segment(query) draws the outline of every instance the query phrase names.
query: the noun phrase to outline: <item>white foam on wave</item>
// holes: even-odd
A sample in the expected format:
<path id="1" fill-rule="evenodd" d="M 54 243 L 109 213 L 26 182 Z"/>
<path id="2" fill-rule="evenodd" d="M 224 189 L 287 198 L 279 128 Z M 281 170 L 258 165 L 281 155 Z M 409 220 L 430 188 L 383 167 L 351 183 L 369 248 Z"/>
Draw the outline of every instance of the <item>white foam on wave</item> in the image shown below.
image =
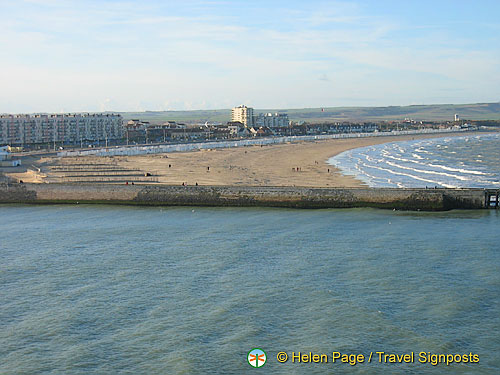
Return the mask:
<path id="1" fill-rule="evenodd" d="M 438 164 L 433 164 L 429 163 L 428 165 L 432 167 L 441 168 L 441 169 L 450 171 L 463 173 L 477 175 L 488 175 L 488 173 L 472 170 L 465 169 L 461 168 L 455 168 L 442 165 Z"/>
<path id="2" fill-rule="evenodd" d="M 387 168 L 380 167 L 373 165 L 367 165 L 365 164 L 366 167 L 375 169 L 379 170 L 395 175 L 408 177 L 412 179 L 424 182 L 449 188 L 457 188 L 458 186 L 443 182 L 424 178 L 419 176 L 412 175 L 412 174 L 395 171 L 391 169 Z"/>
<path id="3" fill-rule="evenodd" d="M 411 163 L 418 164 L 422 166 L 428 166 L 452 172 L 456 172 L 465 174 L 482 175 L 491 175 L 484 172 L 474 170 L 459 168 L 455 168 L 446 166 L 439 164 L 430 163 L 419 161 L 422 160 L 427 160 L 420 156 L 413 153 L 410 154 L 413 156 L 418 156 L 415 158 L 419 160 L 414 160 L 407 158 L 403 157 L 399 157 L 392 155 L 386 150 L 382 150 L 381 152 L 385 157 L 400 161 Z M 449 153 L 457 154 L 453 151 Z M 478 157 L 482 157 L 479 154 Z M 449 146 L 445 146 L 446 148 Z M 430 152 L 425 151 L 428 153 Z"/>
<path id="4" fill-rule="evenodd" d="M 492 157 L 497 149 L 496 139 L 500 139 L 500 134 L 474 137 L 452 137 L 413 141 L 407 141 L 370 146 L 346 151 L 350 157 L 341 157 L 342 153 L 331 159 L 339 161 L 333 164 L 345 172 L 354 176 L 374 187 L 380 186 L 409 187 L 423 186 L 464 187 L 495 187 L 500 186 L 500 174 Z"/>
<path id="5" fill-rule="evenodd" d="M 387 160 L 386 164 L 393 166 L 397 168 L 408 170 L 419 173 L 438 175 L 453 178 L 464 181 L 468 181 L 472 179 L 463 176 L 455 175 L 443 172 L 434 171 L 430 170 L 425 170 L 414 168 L 404 166 L 388 161 Z"/>
<path id="6" fill-rule="evenodd" d="M 414 150 L 417 152 L 422 153 L 431 154 L 433 153 L 429 151 L 424 149 L 425 148 L 421 147 L 417 149 Z"/>

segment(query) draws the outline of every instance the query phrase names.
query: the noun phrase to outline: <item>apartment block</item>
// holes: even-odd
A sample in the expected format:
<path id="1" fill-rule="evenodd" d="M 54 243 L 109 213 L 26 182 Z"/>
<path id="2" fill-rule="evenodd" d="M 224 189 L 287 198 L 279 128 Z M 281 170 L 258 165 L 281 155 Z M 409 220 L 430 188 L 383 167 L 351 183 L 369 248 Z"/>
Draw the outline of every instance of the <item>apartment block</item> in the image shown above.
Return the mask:
<path id="1" fill-rule="evenodd" d="M 274 113 L 266 113 L 264 114 L 259 114 L 258 116 L 254 116 L 254 125 L 257 127 L 280 128 L 289 126 L 289 119 L 287 114 Z"/>
<path id="2" fill-rule="evenodd" d="M 245 127 L 251 127 L 254 125 L 253 120 L 253 108 L 245 106 L 246 105 L 241 105 L 232 109 L 232 116 L 231 121 L 234 122 L 238 122 L 242 123 Z"/>
<path id="3" fill-rule="evenodd" d="M 40 144 L 54 142 L 76 144 L 80 142 L 104 140 L 111 140 L 123 138 L 123 120 L 121 115 L 115 114 L 37 114 L 33 115 L 0 115 L 0 145 L 19 145 Z"/>

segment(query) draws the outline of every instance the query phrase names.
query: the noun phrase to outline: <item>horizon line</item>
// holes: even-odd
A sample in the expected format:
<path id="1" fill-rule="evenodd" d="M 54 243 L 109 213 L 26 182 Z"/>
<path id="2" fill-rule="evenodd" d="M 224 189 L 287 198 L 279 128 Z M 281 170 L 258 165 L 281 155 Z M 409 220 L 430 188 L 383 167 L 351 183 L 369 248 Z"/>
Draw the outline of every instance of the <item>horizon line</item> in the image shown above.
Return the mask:
<path id="1" fill-rule="evenodd" d="M 269 110 L 278 111 L 318 109 L 330 109 L 345 108 L 349 109 L 364 108 L 381 108 L 404 107 L 416 107 L 445 106 L 449 105 L 456 106 L 483 105 L 500 104 L 500 100 L 496 102 L 488 102 L 448 103 L 426 104 L 391 105 L 376 106 L 378 105 L 370 106 L 329 106 L 307 107 L 281 108 L 267 108 L 249 107 L 264 111 Z M 87 113 L 91 114 L 104 113 L 143 113 L 182 112 L 214 111 L 225 111 L 230 110 L 235 107 L 230 107 L 228 108 L 200 109 L 177 109 L 155 110 L 145 110 L 141 111 L 133 110 L 116 110 L 94 111 L 71 111 L 49 112 L 0 112 L 0 115 L 9 115 L 26 114 L 30 115 L 47 114 L 80 114 Z"/>

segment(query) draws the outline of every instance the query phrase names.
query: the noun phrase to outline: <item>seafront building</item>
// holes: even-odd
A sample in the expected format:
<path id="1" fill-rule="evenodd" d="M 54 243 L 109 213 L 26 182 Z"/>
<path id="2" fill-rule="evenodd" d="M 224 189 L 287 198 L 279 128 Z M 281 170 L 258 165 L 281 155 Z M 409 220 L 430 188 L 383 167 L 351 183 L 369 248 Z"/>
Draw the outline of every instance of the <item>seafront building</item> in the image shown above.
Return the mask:
<path id="1" fill-rule="evenodd" d="M 238 122 L 249 128 L 255 127 L 256 128 L 276 128 L 285 127 L 289 126 L 289 119 L 287 114 L 277 113 L 261 113 L 257 115 L 254 115 L 254 109 L 245 105 L 241 105 L 232 109 L 232 113 L 231 122 L 234 123 Z"/>
<path id="2" fill-rule="evenodd" d="M 0 115 L 0 145 L 27 145 L 52 143 L 75 144 L 86 142 L 117 140 L 123 138 L 123 120 L 121 115 L 115 114 L 38 114 L 34 115 Z"/>
<path id="3" fill-rule="evenodd" d="M 231 121 L 234 122 L 238 122 L 242 123 L 245 127 L 252 127 L 254 124 L 253 120 L 254 122 L 253 108 L 245 106 L 246 105 L 240 105 L 240 106 L 232 108 L 232 114 Z"/>
<path id="4" fill-rule="evenodd" d="M 262 113 L 257 116 L 254 116 L 254 125 L 259 128 L 263 127 L 272 128 L 270 129 L 277 128 L 288 127 L 290 122 L 287 114 L 277 113 Z"/>

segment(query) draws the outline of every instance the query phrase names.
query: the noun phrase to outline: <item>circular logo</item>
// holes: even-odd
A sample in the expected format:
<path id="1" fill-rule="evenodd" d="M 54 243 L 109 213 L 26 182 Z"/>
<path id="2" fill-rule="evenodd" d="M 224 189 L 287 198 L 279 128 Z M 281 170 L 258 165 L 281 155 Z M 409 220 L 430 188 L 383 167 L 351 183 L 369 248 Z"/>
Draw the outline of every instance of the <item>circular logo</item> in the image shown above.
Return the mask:
<path id="1" fill-rule="evenodd" d="M 248 352 L 247 358 L 248 362 L 252 367 L 256 368 L 264 366 L 266 362 L 267 358 L 266 354 L 263 350 L 258 348 L 255 348 Z"/>

